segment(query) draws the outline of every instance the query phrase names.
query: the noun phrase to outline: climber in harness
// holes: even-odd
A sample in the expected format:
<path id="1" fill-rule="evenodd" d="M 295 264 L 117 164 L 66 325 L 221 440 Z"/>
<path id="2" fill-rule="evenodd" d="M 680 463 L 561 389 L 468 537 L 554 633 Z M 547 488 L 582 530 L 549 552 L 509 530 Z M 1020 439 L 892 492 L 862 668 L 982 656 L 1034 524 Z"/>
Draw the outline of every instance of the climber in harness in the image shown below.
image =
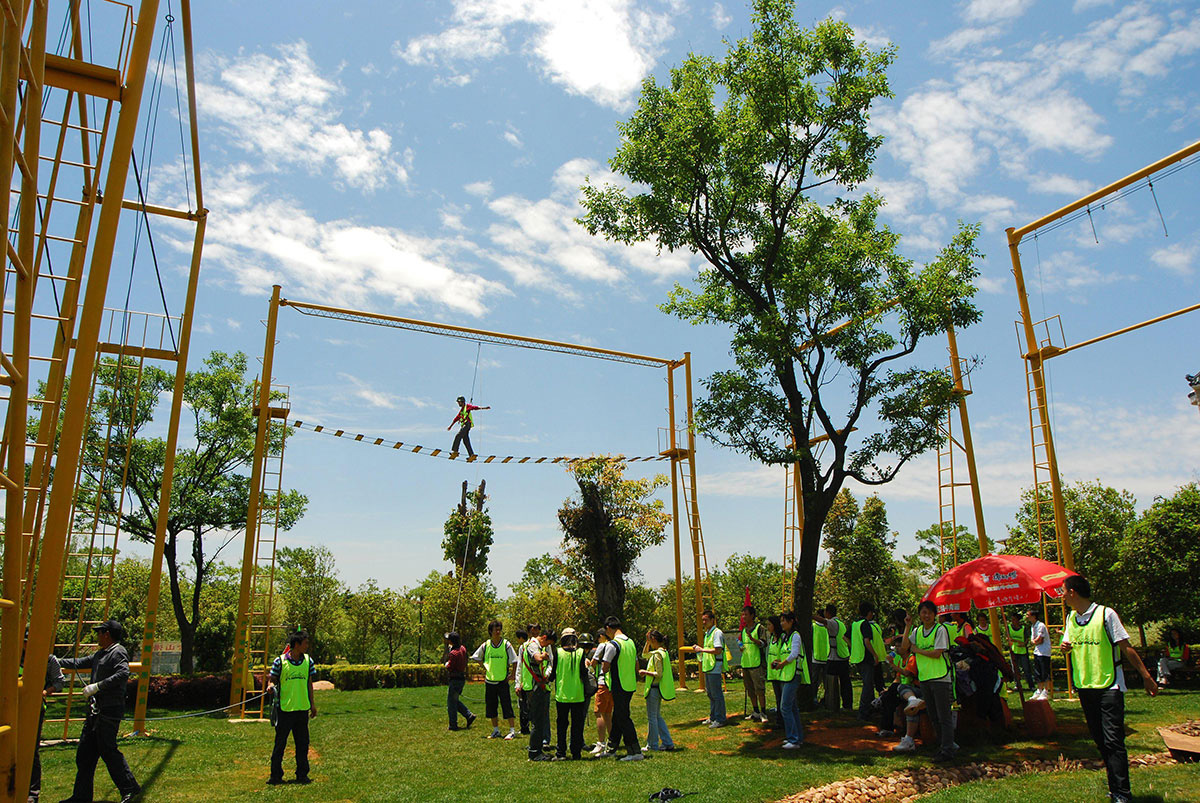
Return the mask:
<path id="1" fill-rule="evenodd" d="M 454 439 L 450 455 L 455 458 L 459 452 L 460 444 L 465 445 L 469 460 L 475 457 L 470 441 L 469 436 L 473 423 L 472 412 L 476 410 L 489 410 L 490 406 L 476 406 L 467 402 L 465 397 L 459 396 L 456 401 L 459 406 L 459 411 L 446 430 L 451 430 L 456 423 L 460 423 L 460 429 Z"/>

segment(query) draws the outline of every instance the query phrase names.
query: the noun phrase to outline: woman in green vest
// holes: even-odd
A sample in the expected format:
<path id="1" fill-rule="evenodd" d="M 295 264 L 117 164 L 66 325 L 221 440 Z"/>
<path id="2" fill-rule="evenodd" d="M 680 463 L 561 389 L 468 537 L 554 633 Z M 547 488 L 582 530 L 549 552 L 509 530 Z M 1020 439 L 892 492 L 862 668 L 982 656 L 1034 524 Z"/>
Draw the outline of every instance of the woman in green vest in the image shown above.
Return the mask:
<path id="1" fill-rule="evenodd" d="M 587 670 L 584 650 L 578 648 L 577 632 L 571 628 L 565 628 L 560 636 L 554 668 L 557 731 L 556 760 L 566 759 L 568 743 L 568 728 L 570 737 L 569 745 L 571 758 L 580 760 L 584 743 L 584 727 L 586 716 L 586 700 L 583 677 Z"/>
<path id="2" fill-rule="evenodd" d="M 815 620 L 812 624 L 812 643 L 814 653 L 812 657 L 812 702 L 814 706 L 820 705 L 822 700 L 821 695 L 823 688 L 828 656 L 830 651 L 829 636 L 827 628 Z"/>
<path id="3" fill-rule="evenodd" d="M 784 721 L 785 736 L 782 749 L 795 749 L 803 745 L 803 730 L 800 721 L 796 697 L 799 685 L 808 682 L 808 668 L 802 639 L 796 628 L 796 618 L 794 612 L 789 611 L 781 614 L 780 619 L 783 630 L 783 640 L 789 645 L 787 654 L 773 662 L 773 667 L 779 672 L 782 689 L 780 704 Z"/>
<path id="4" fill-rule="evenodd" d="M 1179 628 L 1171 627 L 1166 642 L 1166 655 L 1159 660 L 1157 670 L 1157 682 L 1161 685 L 1169 685 L 1171 672 L 1175 669 L 1186 668 L 1190 662 L 1190 650 Z"/>
<path id="5" fill-rule="evenodd" d="M 932 760 L 939 762 L 952 760 L 958 748 L 954 735 L 952 704 L 954 675 L 949 656 L 950 641 L 946 626 L 937 622 L 937 606 L 930 600 L 923 600 L 918 609 L 920 625 L 912 627 L 911 616 L 906 617 L 906 636 L 902 644 L 902 654 L 915 654 L 918 675 L 924 699 L 932 721 L 939 731 L 939 748 Z"/>
<path id="6" fill-rule="evenodd" d="M 782 693 L 782 683 L 779 670 L 775 668 L 775 663 L 780 660 L 786 654 L 788 645 L 784 644 L 780 617 L 772 614 L 765 619 L 765 625 L 768 635 L 766 680 L 773 686 L 776 702 L 776 726 L 782 728 L 784 724 L 782 713 L 781 697 Z"/>
<path id="7" fill-rule="evenodd" d="M 743 684 L 753 709 L 744 719 L 766 723 L 765 668 L 764 653 L 768 645 L 763 627 L 754 606 L 748 605 L 743 607 L 742 624 L 739 636 L 739 646 L 742 650 L 740 664 L 742 670 Z"/>
<path id="8" fill-rule="evenodd" d="M 648 724 L 647 749 L 651 751 L 674 751 L 675 747 L 666 722 L 661 713 L 661 707 L 664 700 L 674 700 L 676 695 L 672 666 L 665 645 L 666 639 L 660 631 L 652 629 L 647 631 L 642 656 L 647 659 L 647 667 L 638 672 L 646 681 L 644 692 L 646 703 Z"/>
<path id="9" fill-rule="evenodd" d="M 1007 631 L 1014 673 L 1018 673 L 1025 678 L 1027 685 L 1031 690 L 1034 686 L 1032 667 L 1028 652 L 1029 627 L 1018 613 L 1017 618 L 1010 620 L 1004 615 L 1003 631 Z"/>

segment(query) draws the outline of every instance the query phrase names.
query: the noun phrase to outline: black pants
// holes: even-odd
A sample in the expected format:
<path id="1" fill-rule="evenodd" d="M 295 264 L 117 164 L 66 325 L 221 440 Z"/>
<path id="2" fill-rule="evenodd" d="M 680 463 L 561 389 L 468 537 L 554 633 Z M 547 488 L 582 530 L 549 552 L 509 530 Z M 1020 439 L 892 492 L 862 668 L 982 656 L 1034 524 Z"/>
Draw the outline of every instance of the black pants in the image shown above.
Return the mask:
<path id="1" fill-rule="evenodd" d="M 93 801 L 94 775 L 98 760 L 103 760 L 114 784 L 122 796 L 137 792 L 140 788 L 133 776 L 128 764 L 117 745 L 117 738 L 120 724 L 124 711 L 123 706 L 101 709 L 99 714 L 90 712 L 87 716 L 76 752 L 77 771 L 72 796 L 77 801 Z"/>
<path id="2" fill-rule="evenodd" d="M 871 712 L 871 705 L 875 697 L 875 682 L 879 667 L 869 658 L 858 664 L 858 672 L 862 682 L 858 712 L 858 717 L 863 720 L 868 719 Z"/>
<path id="3" fill-rule="evenodd" d="M 841 660 L 826 662 L 826 704 L 832 711 L 837 709 L 837 697 L 829 697 L 830 693 L 835 693 L 832 687 L 835 686 L 839 688 L 842 708 L 846 710 L 853 710 L 853 692 L 850 677 L 850 666 L 848 661 Z"/>
<path id="4" fill-rule="evenodd" d="M 782 699 L 783 685 L 781 681 L 772 679 L 771 683 L 774 690 L 776 702 L 776 710 L 775 723 L 777 727 L 783 727 L 783 710 Z"/>
<path id="5" fill-rule="evenodd" d="M 523 735 L 528 735 L 530 731 L 530 721 L 528 707 L 528 692 L 519 689 L 516 693 L 518 704 L 520 731 Z"/>
<path id="6" fill-rule="evenodd" d="M 1077 689 L 1079 697 L 1089 730 L 1105 764 L 1110 796 L 1128 801 L 1132 798 L 1130 784 L 1128 758 L 1125 742 L 1124 717 L 1124 693 L 1118 690 Z"/>
<path id="7" fill-rule="evenodd" d="M 280 711 L 276 729 L 274 747 L 271 757 L 271 779 L 279 781 L 283 779 L 282 761 L 289 734 L 293 737 L 296 755 L 296 778 L 302 780 L 308 778 L 309 772 L 308 750 L 309 746 L 309 711 L 306 709 L 298 711 Z"/>
<path id="8" fill-rule="evenodd" d="M 880 718 L 881 726 L 881 730 L 894 730 L 894 720 L 895 713 L 901 701 L 899 694 L 899 683 L 893 683 L 881 694 Z"/>
<path id="9" fill-rule="evenodd" d="M 568 746 L 568 726 L 570 735 L 569 746 L 571 758 L 580 759 L 584 743 L 584 727 L 586 716 L 586 701 L 572 703 L 556 702 L 557 730 L 557 743 L 556 756 L 561 757 L 566 757 Z"/>
<path id="10" fill-rule="evenodd" d="M 463 676 L 459 678 L 451 677 L 448 684 L 447 707 L 449 722 L 449 727 L 453 728 L 457 727 L 459 713 L 469 721 L 472 716 L 471 712 L 461 700 L 460 697 L 465 685 L 466 680 Z"/>
<path id="11" fill-rule="evenodd" d="M 455 453 L 459 452 L 460 444 L 465 446 L 469 456 L 473 456 L 473 452 L 469 437 L 471 425 L 465 425 L 460 428 L 454 439 L 451 451 Z"/>
<path id="12" fill-rule="evenodd" d="M 537 688 L 535 683 L 535 688 L 524 693 L 527 702 L 531 728 L 528 749 L 528 756 L 533 757 L 542 753 L 545 745 L 550 735 L 548 726 L 550 694 L 547 688 Z"/>
<path id="13" fill-rule="evenodd" d="M 631 718 L 630 706 L 634 691 L 621 689 L 617 671 L 614 667 L 612 674 L 614 682 L 611 692 L 613 699 L 613 710 L 610 721 L 609 749 L 614 751 L 619 748 L 623 739 L 627 750 L 631 754 L 641 753 L 636 730 Z"/>
<path id="14" fill-rule="evenodd" d="M 38 730 L 32 767 L 30 785 L 30 797 L 35 797 L 40 794 L 41 782 L 40 743 L 42 735 L 42 729 L 45 717 L 45 705 L 43 705 L 40 713 Z"/>

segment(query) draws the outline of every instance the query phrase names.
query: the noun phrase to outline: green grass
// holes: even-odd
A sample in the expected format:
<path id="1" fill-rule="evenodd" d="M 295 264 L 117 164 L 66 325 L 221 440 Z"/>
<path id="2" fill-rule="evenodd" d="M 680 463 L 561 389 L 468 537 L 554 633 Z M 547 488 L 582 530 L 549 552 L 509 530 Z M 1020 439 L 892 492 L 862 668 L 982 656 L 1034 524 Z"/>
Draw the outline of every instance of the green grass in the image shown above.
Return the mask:
<path id="1" fill-rule="evenodd" d="M 650 792 L 668 786 L 699 794 L 699 800 L 748 801 L 774 800 L 809 787 L 848 777 L 885 773 L 925 762 L 924 756 L 897 756 L 853 719 L 804 716 L 811 744 L 798 751 L 779 750 L 780 732 L 742 723 L 713 731 L 698 724 L 708 711 L 703 694 L 683 693 L 663 710 L 680 751 L 633 764 L 601 760 L 530 765 L 525 759 L 525 742 L 485 741 L 488 730 L 482 719 L 483 685 L 468 685 L 465 698 L 480 719 L 470 731 L 446 732 L 443 688 L 317 693 L 321 714 L 312 724 L 314 785 L 265 788 L 273 733 L 269 725 L 202 718 L 153 723 L 151 737 L 122 740 L 122 748 L 150 801 L 279 800 L 296 801 L 513 800 L 515 782 L 540 777 L 550 801 L 645 800 Z M 973 783 L 929 798 L 940 802 L 1009 799 L 1036 795 L 1039 803 L 1103 798 L 1103 773 L 1077 772 Z M 1057 704 L 1060 733 L 1048 744 L 1019 740 L 1003 746 L 971 743 L 963 734 L 964 760 L 1097 755 L 1085 732 L 1077 703 Z M 1200 716 L 1200 693 L 1169 692 L 1152 701 L 1140 692 L 1128 696 L 1129 750 L 1135 754 L 1163 749 L 1154 727 Z M 1134 770 L 1134 791 L 1147 800 L 1200 801 L 1200 777 L 1193 766 Z M 74 771 L 72 745 L 43 748 L 45 801 L 67 797 Z M 101 764 L 95 785 L 101 801 L 118 799 Z M 645 737 L 645 705 L 635 696 L 634 713 L 640 736 Z M 731 714 L 742 711 L 742 689 L 731 686 L 728 701 Z M 837 749 L 819 744 L 862 739 L 859 749 Z M 284 762 L 290 778 L 293 765 L 290 751 Z M 589 718 L 587 737 L 595 739 L 594 722 Z"/>

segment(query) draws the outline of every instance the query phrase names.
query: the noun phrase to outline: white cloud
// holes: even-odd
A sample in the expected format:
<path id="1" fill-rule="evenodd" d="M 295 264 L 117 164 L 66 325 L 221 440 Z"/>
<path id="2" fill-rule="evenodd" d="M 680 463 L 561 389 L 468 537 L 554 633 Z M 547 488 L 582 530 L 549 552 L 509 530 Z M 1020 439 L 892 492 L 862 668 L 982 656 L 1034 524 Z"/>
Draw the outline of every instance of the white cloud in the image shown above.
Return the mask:
<path id="1" fill-rule="evenodd" d="M 561 277 L 614 284 L 625 279 L 629 268 L 661 280 L 683 276 L 693 271 L 693 259 L 689 253 L 658 253 L 654 247 L 644 243 L 628 246 L 591 236 L 573 220 L 583 212 L 579 204 L 580 188 L 589 175 L 598 184 L 623 182 L 595 161 L 580 158 L 568 161 L 557 169 L 552 179 L 552 192 L 546 197 L 534 201 L 512 193 L 487 200 L 487 208 L 500 219 L 488 228 L 488 237 L 499 248 L 488 256 L 520 284 L 564 291 Z"/>
<path id="2" fill-rule="evenodd" d="M 1112 5 L 1115 0 L 1075 0 L 1072 10 L 1076 13 L 1094 8 Z"/>
<path id="3" fill-rule="evenodd" d="M 320 75 L 304 41 L 278 47 L 278 57 L 259 52 L 235 58 L 215 56 L 205 68 L 205 79 L 198 84 L 197 94 L 203 115 L 230 134 L 229 141 L 254 155 L 266 170 L 274 171 L 290 166 L 300 166 L 315 174 L 331 166 L 338 179 L 351 186 L 368 191 L 407 180 L 412 160 L 411 150 L 398 156 L 393 150 L 391 136 L 380 127 L 367 130 L 352 128 L 339 121 L 342 111 L 337 102 L 343 91 L 338 84 Z"/>
<path id="4" fill-rule="evenodd" d="M 1060 194 L 1079 197 L 1095 189 L 1092 183 L 1085 180 L 1073 178 L 1063 174 L 1040 174 L 1028 176 L 1028 181 L 1030 189 L 1037 192 L 1052 194 Z"/>
<path id="5" fill-rule="evenodd" d="M 339 372 L 338 376 L 350 385 L 354 397 L 365 402 L 373 407 L 388 409 L 397 409 L 404 405 L 420 408 L 432 406 L 429 401 L 415 397 L 391 394 L 377 389 L 370 384 L 348 373 Z"/>
<path id="6" fill-rule="evenodd" d="M 1042 256 L 1039 267 L 1036 259 L 1032 262 L 1025 260 L 1025 273 L 1032 292 L 1036 286 L 1042 292 L 1065 292 L 1075 301 L 1081 301 L 1080 291 L 1090 287 L 1110 284 L 1128 277 L 1116 272 L 1105 272 L 1073 250 L 1065 250 Z"/>
<path id="7" fill-rule="evenodd" d="M 929 49 L 932 54 L 939 55 L 956 54 L 968 48 L 976 48 L 983 43 L 996 38 L 1004 31 L 1004 27 L 999 25 L 977 26 L 969 26 L 954 31 L 941 39 L 931 42 Z"/>
<path id="8" fill-rule="evenodd" d="M 964 17 L 968 22 L 979 23 L 987 23 L 1004 20 L 1011 20 L 1023 15 L 1033 3 L 1033 0 L 968 0 L 962 12 Z"/>
<path id="9" fill-rule="evenodd" d="M 489 197 L 493 191 L 493 185 L 491 181 L 476 181 L 468 184 L 464 186 L 464 190 L 469 194 L 484 198 Z"/>
<path id="10" fill-rule="evenodd" d="M 717 2 L 713 4 L 711 12 L 711 17 L 714 28 L 718 30 L 722 30 L 728 26 L 733 20 L 732 16 L 727 13 L 722 3 Z"/>
<path id="11" fill-rule="evenodd" d="M 510 292 L 503 285 L 458 268 L 474 250 L 473 244 L 460 239 L 421 237 L 393 227 L 364 225 L 350 220 L 319 220 L 289 197 L 274 197 L 261 186 L 253 184 L 236 167 L 211 184 L 212 205 L 223 213 L 211 216 L 206 235 L 206 261 L 223 268 L 239 291 L 259 296 L 272 284 L 281 283 L 298 298 L 316 298 L 335 305 L 361 307 L 369 300 L 383 299 L 395 306 L 433 304 L 452 311 L 477 316 L 485 312 L 487 299 Z M 190 249 L 190 241 L 176 244 Z"/>
<path id="12" fill-rule="evenodd" d="M 1198 255 L 1200 255 L 1200 247 L 1196 244 L 1176 243 L 1156 250 L 1151 253 L 1151 258 L 1154 263 L 1172 272 L 1182 276 L 1191 275 Z"/>
<path id="13" fill-rule="evenodd" d="M 670 22 L 674 4 L 668 3 L 663 11 L 652 11 L 634 0 L 580 0 L 568 4 L 553 0 L 454 0 L 450 26 L 439 33 L 422 35 L 393 45 L 394 54 L 411 64 L 431 64 L 494 58 L 508 52 L 506 32 L 527 37 L 522 51 L 528 53 L 549 80 L 603 105 L 624 109 L 645 75 L 650 71 L 664 43 L 674 32 Z"/>
<path id="14" fill-rule="evenodd" d="M 514 129 L 510 128 L 503 133 L 504 140 L 514 147 L 519 148 L 523 148 L 523 143 L 518 132 Z"/>

